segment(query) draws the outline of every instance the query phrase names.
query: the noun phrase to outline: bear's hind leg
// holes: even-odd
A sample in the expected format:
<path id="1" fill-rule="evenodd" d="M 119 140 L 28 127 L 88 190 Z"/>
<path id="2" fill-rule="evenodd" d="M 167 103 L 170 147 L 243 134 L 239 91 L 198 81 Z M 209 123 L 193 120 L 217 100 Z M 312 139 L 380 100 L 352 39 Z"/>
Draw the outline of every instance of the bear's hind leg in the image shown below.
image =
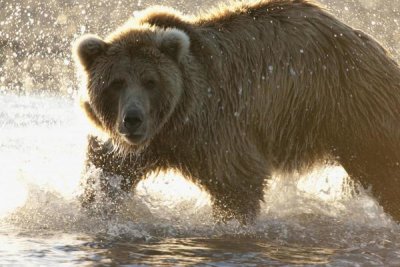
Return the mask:
<path id="1" fill-rule="evenodd" d="M 340 162 L 350 176 L 361 183 L 366 189 L 370 187 L 373 195 L 388 214 L 392 216 L 395 220 L 400 221 L 400 140 L 397 142 L 385 142 L 381 140 L 363 140 L 363 144 L 357 146 L 357 147 L 349 145 L 340 157 Z"/>

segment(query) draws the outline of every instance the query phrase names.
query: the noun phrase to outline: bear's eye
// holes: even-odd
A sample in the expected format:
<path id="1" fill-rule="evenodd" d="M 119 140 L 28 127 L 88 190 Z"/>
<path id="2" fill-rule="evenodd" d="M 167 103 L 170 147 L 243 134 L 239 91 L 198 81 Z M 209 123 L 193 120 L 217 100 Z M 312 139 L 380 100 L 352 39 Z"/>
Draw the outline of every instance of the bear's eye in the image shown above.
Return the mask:
<path id="1" fill-rule="evenodd" d="M 125 81 L 120 79 L 117 79 L 110 83 L 110 85 L 108 87 L 109 89 L 114 90 L 118 90 L 122 89 L 125 85 Z"/>
<path id="2" fill-rule="evenodd" d="M 143 85 L 146 89 L 150 89 L 150 90 L 155 88 L 156 84 L 156 80 L 153 78 L 145 78 L 142 83 L 143 83 Z"/>

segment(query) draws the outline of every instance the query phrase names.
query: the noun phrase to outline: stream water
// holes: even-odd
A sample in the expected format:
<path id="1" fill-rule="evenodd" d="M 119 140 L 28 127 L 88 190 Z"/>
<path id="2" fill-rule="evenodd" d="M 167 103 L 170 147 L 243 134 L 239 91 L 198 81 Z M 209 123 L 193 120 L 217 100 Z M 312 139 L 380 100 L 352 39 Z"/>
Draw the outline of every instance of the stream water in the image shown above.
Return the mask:
<path id="1" fill-rule="evenodd" d="M 341 168 L 335 167 L 316 171 L 307 177 L 276 177 L 269 183 L 260 215 L 254 225 L 242 226 L 233 221 L 220 225 L 213 222 L 207 195 L 175 173 L 166 173 L 143 181 L 125 204 L 125 212 L 111 217 L 89 214 L 80 209 L 77 197 L 80 191 L 79 183 L 82 171 L 86 135 L 89 129 L 74 98 L 54 95 L 17 95 L 3 92 L 0 98 L 0 265 L 69 266 L 103 265 L 164 266 L 274 266 L 400 266 L 400 227 L 386 216 L 379 205 L 363 191 L 357 194 Z"/>

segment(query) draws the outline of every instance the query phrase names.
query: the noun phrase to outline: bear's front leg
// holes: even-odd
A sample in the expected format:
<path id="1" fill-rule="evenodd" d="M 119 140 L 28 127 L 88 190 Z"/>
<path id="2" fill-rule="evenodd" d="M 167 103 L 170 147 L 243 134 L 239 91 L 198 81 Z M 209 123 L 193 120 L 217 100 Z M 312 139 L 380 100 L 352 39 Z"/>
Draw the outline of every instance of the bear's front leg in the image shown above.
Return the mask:
<path id="1" fill-rule="evenodd" d="M 233 145 L 227 148 L 222 147 L 217 150 L 222 151 L 229 151 L 229 153 L 224 153 L 222 158 L 221 155 L 203 162 L 200 170 L 198 170 L 199 179 L 197 179 L 205 190 L 210 194 L 213 208 L 213 214 L 216 220 L 220 222 L 225 222 L 232 219 L 236 219 L 243 224 L 249 224 L 253 223 L 260 211 L 261 203 L 264 199 L 264 189 L 266 180 L 271 176 L 271 167 L 265 157 L 259 150 L 258 146 L 248 140 L 242 143 L 240 151 L 230 150 Z"/>
<path id="2" fill-rule="evenodd" d="M 113 149 L 110 141 L 103 142 L 98 138 L 94 136 L 88 136 L 88 142 L 86 155 L 85 178 L 82 182 L 84 189 L 83 195 L 80 198 L 83 207 L 91 207 L 93 204 L 98 202 L 111 204 L 117 208 L 125 193 L 130 191 L 140 180 L 141 176 L 129 157 L 124 158 L 116 153 Z"/>
<path id="3" fill-rule="evenodd" d="M 213 208 L 213 215 L 217 221 L 225 222 L 231 219 L 236 219 L 243 224 L 248 224 L 254 222 L 255 218 L 259 214 L 261 202 L 263 198 L 265 182 L 270 175 L 268 171 L 267 165 L 261 157 L 256 157 L 254 152 L 253 154 L 245 155 L 236 162 L 231 161 L 231 165 L 224 168 L 216 167 L 217 171 L 213 175 L 214 179 L 204 180 L 208 182 L 203 183 L 203 188 L 210 194 Z"/>
<path id="4" fill-rule="evenodd" d="M 263 201 L 263 183 L 255 184 L 252 185 L 248 184 L 234 185 L 223 183 L 218 185 L 216 184 L 207 189 L 211 196 L 214 219 L 219 222 L 225 222 L 232 219 L 236 219 L 243 224 L 251 224 L 259 213 L 261 201 Z"/>

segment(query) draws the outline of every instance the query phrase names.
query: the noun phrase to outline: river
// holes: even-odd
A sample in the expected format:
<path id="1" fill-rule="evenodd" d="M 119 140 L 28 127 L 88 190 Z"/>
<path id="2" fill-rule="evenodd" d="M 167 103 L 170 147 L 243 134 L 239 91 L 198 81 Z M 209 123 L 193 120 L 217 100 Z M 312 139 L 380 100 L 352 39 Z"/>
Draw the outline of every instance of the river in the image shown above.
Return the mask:
<path id="1" fill-rule="evenodd" d="M 400 266 L 400 235 L 399 226 L 388 218 L 374 199 L 370 198 L 367 192 L 355 193 L 354 187 L 340 167 L 333 167 L 316 171 L 307 177 L 276 177 L 269 183 L 260 215 L 254 225 L 242 226 L 234 221 L 223 224 L 215 224 L 212 219 L 209 197 L 194 185 L 187 182 L 177 173 L 166 173 L 156 177 L 152 176 L 140 183 L 136 191 L 127 199 L 125 212 L 111 217 L 89 214 L 80 208 L 77 198 L 81 190 L 79 183 L 82 172 L 86 134 L 91 130 L 81 112 L 74 97 L 44 94 L 19 95 L 2 92 L 0 99 L 0 265 L 66 266 L 119 265 L 144 266 L 380 266 Z"/>

